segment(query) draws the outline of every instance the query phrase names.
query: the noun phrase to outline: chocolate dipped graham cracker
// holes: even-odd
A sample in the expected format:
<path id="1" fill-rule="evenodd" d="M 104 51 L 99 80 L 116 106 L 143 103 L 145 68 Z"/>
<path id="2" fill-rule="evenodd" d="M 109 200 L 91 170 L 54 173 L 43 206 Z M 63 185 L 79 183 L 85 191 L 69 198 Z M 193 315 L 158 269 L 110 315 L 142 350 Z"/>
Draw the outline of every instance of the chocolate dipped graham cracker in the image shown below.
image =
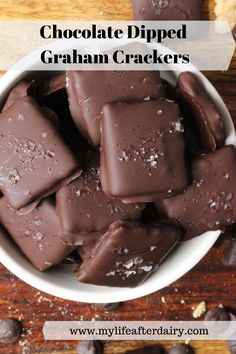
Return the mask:
<path id="1" fill-rule="evenodd" d="M 0 222 L 9 233 L 12 238 L 32 264 L 40 271 L 44 271 L 54 265 L 58 264 L 67 256 L 72 252 L 74 248 L 64 244 L 59 236 L 62 232 L 60 222 L 54 206 L 50 199 L 46 199 L 42 202 L 31 212 L 25 215 L 19 215 L 7 202 L 6 198 L 2 197 L 0 200 Z"/>
<path id="2" fill-rule="evenodd" d="M 196 75 L 190 72 L 184 72 L 179 75 L 177 83 L 177 89 L 176 87 L 177 94 L 181 103 L 183 112 L 185 112 L 184 119 L 189 121 L 193 121 L 193 126 L 194 130 L 193 135 L 197 136 L 203 149 L 207 151 L 212 151 L 224 145 L 225 134 L 223 118 L 219 110 Z"/>
<path id="3" fill-rule="evenodd" d="M 90 257 L 86 259 L 78 270 L 77 276 L 79 281 L 96 285 L 100 285 L 122 287 L 134 287 L 145 281 L 157 268 L 167 255 L 173 248 L 180 239 L 180 231 L 176 224 L 163 221 L 155 224 L 145 225 L 134 221 L 126 220 L 118 220 L 111 225 L 106 233 L 99 240 L 93 249 Z"/>
<path id="4" fill-rule="evenodd" d="M 123 101 L 127 102 L 132 101 L 142 100 L 146 98 L 155 98 L 162 97 L 163 91 L 159 75 L 156 72 L 140 71 L 67 71 L 67 90 L 69 101 L 70 110 L 75 123 L 83 136 L 94 146 L 99 146 L 101 138 L 100 131 L 100 122 L 102 115 L 102 108 L 105 103 Z"/>
<path id="5" fill-rule="evenodd" d="M 128 104 L 124 103 L 110 104 L 106 104 L 103 109 L 104 114 L 101 125 L 102 139 L 101 162 L 101 181 L 104 192 L 111 197 L 122 199 L 125 203 L 138 202 L 151 202 L 157 199 L 166 198 L 179 193 L 186 187 L 188 182 L 186 174 L 184 156 L 184 141 L 182 135 L 182 124 L 178 105 L 171 101 L 164 99 Z"/>
<path id="6" fill-rule="evenodd" d="M 44 197 L 52 193 L 63 185 L 77 177 L 81 173 L 78 161 L 66 145 L 55 127 L 31 97 L 25 97 L 18 100 L 5 111 L 0 114 L 0 146 L 1 150 L 0 159 L 0 189 L 5 196 L 9 204 L 15 209 L 20 209 L 27 206 L 33 202 L 38 201 Z"/>
<path id="7" fill-rule="evenodd" d="M 150 20 L 155 21 L 159 20 L 172 21 L 176 20 L 180 21 L 184 21 L 203 20 L 203 0 L 131 0 L 133 9 L 134 19 L 144 21 Z"/>
<path id="8" fill-rule="evenodd" d="M 67 145 L 73 150 L 75 154 L 80 156 L 80 161 L 84 154 L 84 148 L 87 143 L 83 137 L 80 134 L 71 116 L 66 89 L 66 73 L 57 75 L 50 76 L 46 81 L 42 82 L 38 89 L 40 100 L 40 105 L 48 107 L 57 113 L 59 121 L 59 130 L 60 134 L 63 138 Z"/>
<path id="9" fill-rule="evenodd" d="M 136 220 L 140 218 L 145 206 L 146 205 L 141 203 L 125 204 L 119 200 L 109 198 L 103 191 L 100 183 L 99 168 L 99 154 L 95 154 L 91 159 L 86 170 L 85 169 L 82 175 L 75 180 L 58 191 L 56 197 L 57 212 L 60 217 L 63 230 L 63 240 L 67 243 L 80 245 L 91 241 L 98 238 L 96 234 L 103 232 L 104 233 L 111 223 L 122 218 L 130 218 Z"/>
<path id="10" fill-rule="evenodd" d="M 183 193 L 172 198 L 156 202 L 157 206 L 166 216 L 177 220 L 183 228 L 184 232 L 183 240 L 187 240 L 200 235 L 207 231 L 220 229 L 227 225 L 235 224 L 236 220 L 236 197 L 235 193 L 236 177 L 236 150 L 234 146 L 229 145 L 215 151 L 202 156 L 193 162 L 192 172 L 194 180 L 193 184 Z"/>

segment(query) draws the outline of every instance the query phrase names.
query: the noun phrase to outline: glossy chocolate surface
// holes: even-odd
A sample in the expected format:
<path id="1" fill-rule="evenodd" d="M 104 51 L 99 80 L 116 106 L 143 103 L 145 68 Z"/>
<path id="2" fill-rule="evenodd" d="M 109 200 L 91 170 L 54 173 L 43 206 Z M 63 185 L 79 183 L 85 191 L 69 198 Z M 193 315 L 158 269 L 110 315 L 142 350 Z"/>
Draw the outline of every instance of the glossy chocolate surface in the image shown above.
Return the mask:
<path id="1" fill-rule="evenodd" d="M 158 20 L 173 21 L 173 20 L 184 21 L 203 20 L 203 4 L 202 0 L 131 0 L 133 8 L 133 12 L 135 20 L 140 20 L 145 21 L 150 20 L 154 21 Z"/>
<path id="2" fill-rule="evenodd" d="M 159 265 L 180 239 L 180 231 L 176 225 L 168 222 L 146 225 L 138 223 L 134 221 L 124 220 L 119 220 L 112 224 L 109 228 L 106 234 L 101 237 L 93 249 L 90 257 L 86 259 L 78 270 L 77 276 L 79 281 L 90 284 L 111 286 L 124 287 L 132 287 L 136 286 L 144 281 L 157 269 Z"/>
<path id="3" fill-rule="evenodd" d="M 24 207 L 38 199 L 50 194 L 69 178 L 69 180 L 74 178 L 73 176 L 79 175 L 79 163 L 61 138 L 57 130 L 33 99 L 29 97 L 25 97 L 18 100 L 7 110 L 0 114 L 0 146 L 1 150 L 0 159 L 0 188 L 11 206 L 16 209 Z"/>
<path id="4" fill-rule="evenodd" d="M 213 152 L 207 154 L 194 161 L 192 171 L 194 182 L 185 192 L 175 197 L 157 202 L 157 206 L 170 218 L 176 219 L 183 228 L 185 232 L 183 240 L 187 240 L 200 235 L 209 230 L 218 230 L 222 228 L 226 225 L 230 225 L 236 222 L 236 196 L 235 192 L 236 178 L 236 150 L 234 146 L 230 145 Z"/>
<path id="5" fill-rule="evenodd" d="M 132 71 L 99 71 L 95 72 L 91 71 L 69 71 L 67 74 L 67 89 L 71 113 L 75 123 L 83 136 L 94 146 L 99 146 L 101 138 L 100 131 L 100 122 L 102 115 L 102 108 L 105 103 L 112 102 L 126 101 L 127 102 L 141 100 L 152 97 L 155 98 L 162 97 L 163 91 L 159 76 L 156 72 Z"/>
<path id="6" fill-rule="evenodd" d="M 184 157 L 184 141 L 182 135 L 183 128 L 179 111 L 178 105 L 171 101 L 164 99 L 160 99 L 155 101 L 149 101 L 130 104 L 122 103 L 105 105 L 103 109 L 104 115 L 101 126 L 102 136 L 101 169 L 101 181 L 103 189 L 108 196 L 118 198 L 127 203 L 140 201 L 145 202 L 151 202 L 157 199 L 165 198 L 180 193 L 187 185 L 187 180 Z"/>
<path id="7" fill-rule="evenodd" d="M 38 270 L 43 271 L 59 263 L 69 254 L 73 251 L 74 247 L 70 247 L 64 244 L 59 236 L 61 233 L 61 228 L 60 221 L 56 212 L 55 207 L 49 199 L 46 199 L 31 212 L 25 215 L 20 215 L 8 205 L 5 198 L 0 198 L 0 222 L 9 233 L 14 241 L 25 255 Z"/>
<path id="8" fill-rule="evenodd" d="M 223 145 L 225 137 L 224 123 L 221 114 L 210 97 L 202 84 L 195 74 L 188 72 L 184 72 L 179 75 L 177 86 L 177 94 L 184 109 L 188 113 L 184 116 L 185 120 L 194 121 L 194 126 L 196 129 L 194 135 L 197 133 L 199 139 L 202 147 L 208 151 L 215 150 Z"/>
<path id="9" fill-rule="evenodd" d="M 57 210 L 62 224 L 64 241 L 68 243 L 79 245 L 90 241 L 97 238 L 96 233 L 106 231 L 110 224 L 119 219 L 124 218 L 130 218 L 137 221 L 141 216 L 141 214 L 144 209 L 145 205 L 139 203 L 129 204 L 125 204 L 120 200 L 110 199 L 103 191 L 100 183 L 99 168 L 99 155 L 97 154 L 92 158 L 88 168 L 84 170 L 83 174 L 75 180 L 58 191 L 56 197 L 57 203 Z"/>

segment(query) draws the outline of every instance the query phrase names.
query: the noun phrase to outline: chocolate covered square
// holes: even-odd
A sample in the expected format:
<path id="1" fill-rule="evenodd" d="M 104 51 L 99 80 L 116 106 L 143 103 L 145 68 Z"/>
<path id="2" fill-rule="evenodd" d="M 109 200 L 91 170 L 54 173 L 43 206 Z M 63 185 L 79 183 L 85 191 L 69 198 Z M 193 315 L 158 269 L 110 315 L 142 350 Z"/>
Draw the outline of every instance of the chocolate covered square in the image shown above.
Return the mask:
<path id="1" fill-rule="evenodd" d="M 199 20 L 199 21 L 203 19 L 203 4 L 202 0 L 131 0 L 133 9 L 134 19 L 144 21 L 150 20 L 154 21 L 159 20 L 172 21 L 176 20 L 181 21 L 188 21 Z"/>
<path id="2" fill-rule="evenodd" d="M 60 217 L 63 230 L 63 239 L 65 243 L 79 245 L 88 243 L 98 238 L 97 234 L 106 231 L 110 224 L 119 219 L 124 218 L 130 218 L 136 220 L 140 218 L 145 206 L 143 203 L 125 204 L 121 200 L 111 199 L 103 192 L 100 181 L 99 166 L 99 156 L 95 156 L 90 163 L 81 176 L 57 192 L 56 199 L 57 212 Z"/>
<path id="3" fill-rule="evenodd" d="M 59 188 L 63 184 L 71 180 L 80 174 L 77 160 L 73 155 L 60 136 L 56 128 L 43 112 L 34 100 L 29 97 L 25 97 L 18 100 L 8 109 L 0 114 L 0 147 L 1 151 L 0 160 L 0 189 L 5 196 L 9 204 L 15 209 L 20 209 L 50 194 Z"/>
<path id="4" fill-rule="evenodd" d="M 156 199 L 167 198 L 182 191 L 188 184 L 185 167 L 184 150 L 185 145 L 182 135 L 182 127 L 180 113 L 177 104 L 171 101 L 163 99 L 154 101 L 148 101 L 130 104 L 122 103 L 105 105 L 103 110 L 104 114 L 101 127 L 102 135 L 101 166 L 101 181 L 103 189 L 108 196 L 122 199 L 125 203 L 138 202 L 151 202 Z"/>
<path id="5" fill-rule="evenodd" d="M 200 235 L 206 231 L 222 229 L 224 226 L 236 223 L 236 197 L 235 193 L 236 177 L 236 150 L 234 146 L 230 145 L 217 150 L 202 156 L 194 161 L 192 171 L 194 180 L 192 185 L 183 193 L 175 197 L 157 202 L 156 205 L 167 217 L 175 219 L 179 222 L 185 232 L 183 240 L 187 240 Z"/>
<path id="6" fill-rule="evenodd" d="M 67 71 L 67 90 L 69 101 L 70 110 L 75 123 L 83 136 L 94 146 L 99 146 L 101 138 L 100 131 L 100 122 L 102 115 L 102 108 L 105 103 L 123 101 L 127 102 L 141 100 L 147 98 L 155 98 L 162 97 L 163 91 L 160 79 L 158 73 L 145 71 Z"/>
<path id="7" fill-rule="evenodd" d="M 134 221 L 124 220 L 118 220 L 110 226 L 106 234 L 101 237 L 92 250 L 91 256 L 85 260 L 79 269 L 77 275 L 79 281 L 96 285 L 100 285 L 120 287 L 134 287 L 145 281 L 157 268 L 167 255 L 173 248 L 180 239 L 180 232 L 176 224 L 167 222 L 162 222 L 154 224 L 145 225 Z"/>
<path id="8" fill-rule="evenodd" d="M 60 221 L 56 212 L 55 207 L 49 199 L 46 199 L 42 202 L 31 212 L 25 215 L 20 215 L 12 208 L 7 203 L 6 198 L 0 198 L 0 221 L 1 223 L 21 250 L 34 266 L 40 271 L 44 271 L 54 265 L 58 264 L 69 254 L 73 251 L 74 247 L 66 246 L 61 239 L 61 228 Z"/>
<path id="9" fill-rule="evenodd" d="M 223 117 L 220 111 L 214 101 L 209 95 L 206 89 L 199 78 L 194 74 L 190 72 L 182 72 L 178 78 L 176 90 L 184 117 L 184 123 L 190 130 L 191 135 L 197 139 L 199 146 L 205 151 L 213 151 L 224 145 L 225 135 L 225 130 Z M 192 136 L 189 142 L 190 148 L 192 148 L 191 144 Z"/>

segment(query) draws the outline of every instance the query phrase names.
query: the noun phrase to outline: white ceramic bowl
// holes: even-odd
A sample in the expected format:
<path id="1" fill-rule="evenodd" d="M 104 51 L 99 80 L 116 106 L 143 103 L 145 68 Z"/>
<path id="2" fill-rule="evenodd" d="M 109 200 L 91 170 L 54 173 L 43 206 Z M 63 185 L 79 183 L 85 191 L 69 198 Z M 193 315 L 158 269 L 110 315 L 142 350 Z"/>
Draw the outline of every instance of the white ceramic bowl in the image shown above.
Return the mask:
<path id="1" fill-rule="evenodd" d="M 7 267 L 14 274 L 27 283 L 36 288 L 52 295 L 61 297 L 65 299 L 90 303 L 109 303 L 129 300 L 141 297 L 150 294 L 167 286 L 181 277 L 193 268 L 206 254 L 211 248 L 221 233 L 217 231 L 215 232 L 208 232 L 201 236 L 178 246 L 169 256 L 155 273 L 143 284 L 135 288 L 113 288 L 83 284 L 78 282 L 73 271 L 73 266 L 64 264 L 59 266 L 54 269 L 44 273 L 37 271 L 21 253 L 17 247 L 5 236 L 3 232 L 0 232 L 0 259 L 3 265 Z M 18 66 L 11 69 L 0 79 L 0 98 L 3 99 L 13 85 L 25 76 L 25 72 L 34 69 L 38 59 L 37 50 L 22 60 Z M 232 144 L 236 145 L 236 137 L 233 123 L 229 113 L 222 99 L 214 88 L 203 74 L 196 72 L 208 92 L 221 112 L 224 118 L 227 139 L 225 144 Z M 167 71 L 161 73 L 162 77 L 175 84 L 180 72 Z M 68 42 L 60 42 L 60 50 L 68 48 L 72 45 Z M 194 70 L 191 65 L 187 68 Z M 59 45 L 55 43 L 55 48 Z M 183 67 L 184 72 L 187 67 Z"/>

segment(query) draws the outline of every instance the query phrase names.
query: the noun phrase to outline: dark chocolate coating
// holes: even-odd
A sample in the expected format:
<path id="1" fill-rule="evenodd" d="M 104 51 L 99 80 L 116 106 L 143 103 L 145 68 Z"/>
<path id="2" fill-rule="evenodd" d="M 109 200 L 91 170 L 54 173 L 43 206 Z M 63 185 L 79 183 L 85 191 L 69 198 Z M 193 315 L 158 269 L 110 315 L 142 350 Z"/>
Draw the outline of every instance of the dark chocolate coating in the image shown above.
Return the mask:
<path id="1" fill-rule="evenodd" d="M 62 263 L 65 264 L 74 264 L 79 265 L 83 262 L 82 261 L 76 248 L 73 252 L 63 259 Z"/>
<path id="2" fill-rule="evenodd" d="M 219 308 L 215 308 L 211 309 L 206 313 L 204 321 L 214 321 L 211 327 L 209 324 L 207 325 L 210 326 L 214 332 L 214 333 L 218 333 L 221 334 L 225 332 L 229 326 L 229 321 L 231 321 L 231 317 L 232 315 L 223 307 L 217 307 Z"/>
<path id="3" fill-rule="evenodd" d="M 179 344 L 169 350 L 168 354 L 193 354 L 195 353 L 193 348 L 190 346 L 186 344 Z"/>
<path id="4" fill-rule="evenodd" d="M 115 311 L 120 308 L 123 304 L 122 302 L 117 302 L 119 303 L 109 303 L 97 304 L 97 306 L 96 307 L 105 312 L 111 312 Z"/>
<path id="5" fill-rule="evenodd" d="M 175 101 L 177 100 L 176 94 L 175 87 L 166 80 L 165 79 L 161 79 L 162 86 L 164 90 L 164 96 L 165 98 L 170 100 Z"/>
<path id="6" fill-rule="evenodd" d="M 19 99 L 28 95 L 30 87 L 32 86 L 33 82 L 34 81 L 21 81 L 15 85 L 11 90 L 3 107 L 2 112 L 6 110 L 14 103 Z"/>
<path id="7" fill-rule="evenodd" d="M 124 103 L 112 104 L 106 104 L 103 109 L 104 115 L 101 128 L 102 134 L 101 169 L 101 183 L 104 191 L 108 196 L 122 199 L 125 203 L 138 202 L 151 202 L 157 199 L 166 198 L 179 193 L 187 186 L 187 180 L 184 157 L 184 141 L 182 135 L 182 125 L 178 105 L 171 101 L 163 99 L 151 101 L 129 104 Z"/>
<path id="8" fill-rule="evenodd" d="M 165 351 L 164 350 L 160 345 L 152 345 L 154 346 L 149 346 L 142 348 L 136 349 L 129 351 L 128 351 L 123 354 L 164 354 Z"/>
<path id="9" fill-rule="evenodd" d="M 236 238 L 233 238 L 231 241 L 229 248 L 226 251 L 223 257 L 222 262 L 224 266 L 232 269 L 236 269 Z"/>
<path id="10" fill-rule="evenodd" d="M 19 209 L 54 192 L 63 185 L 77 177 L 80 173 L 77 159 L 74 156 L 61 138 L 56 128 L 47 118 L 33 99 L 29 97 L 25 97 L 20 99 L 0 115 L 0 147 L 1 151 L 0 160 L 0 189 L 6 197 L 10 205 L 15 209 Z"/>
<path id="11" fill-rule="evenodd" d="M 196 126 L 201 143 L 202 147 L 208 151 L 213 151 L 220 147 L 224 144 L 225 137 L 225 133 L 223 119 L 218 109 L 212 100 L 209 96 L 206 90 L 200 81 L 193 73 L 189 72 L 184 72 L 179 75 L 177 86 L 177 93 L 182 105 L 187 107 L 189 112 L 189 116 L 184 118 L 190 120 L 194 120 Z"/>
<path id="12" fill-rule="evenodd" d="M 95 246 L 97 241 L 95 239 L 94 241 L 86 242 L 82 245 L 77 248 L 77 252 L 80 257 L 82 261 L 84 261 L 90 257 L 93 249 Z M 102 235 L 101 233 L 100 238 Z"/>
<path id="13" fill-rule="evenodd" d="M 66 243 L 79 245 L 98 238 L 96 234 L 107 230 L 110 224 L 119 219 L 124 218 L 129 218 L 137 220 L 141 217 L 141 214 L 145 206 L 144 204 L 125 204 L 118 200 L 111 199 L 105 195 L 101 187 L 99 175 L 99 156 L 91 162 L 90 167 L 85 170 L 81 176 L 57 192 L 56 199 L 57 211 L 60 217 L 63 230 L 64 230 L 63 239 Z"/>
<path id="14" fill-rule="evenodd" d="M 77 350 L 78 354 L 103 354 L 103 344 L 101 341 L 95 340 L 87 340 L 89 341 L 84 340 L 82 342 L 81 340 L 77 347 Z"/>
<path id="15" fill-rule="evenodd" d="M 235 223 L 236 219 L 236 196 L 235 192 L 236 178 L 236 150 L 234 146 L 230 145 L 205 155 L 194 161 L 192 172 L 194 180 L 193 184 L 183 193 L 175 197 L 157 202 L 156 204 L 169 218 L 173 218 L 177 220 L 185 230 L 185 234 L 183 240 L 187 240 L 200 235 L 205 232 L 211 230 L 218 230 L 225 226 Z"/>
<path id="16" fill-rule="evenodd" d="M 5 198 L 0 198 L 0 222 L 9 233 L 15 242 L 25 255 L 38 270 L 43 271 L 47 270 L 50 267 L 59 263 L 75 249 L 64 244 L 59 236 L 61 232 L 61 228 L 60 221 L 56 213 L 54 205 L 50 201 L 46 199 L 31 212 L 25 215 L 20 215 L 7 204 Z"/>
<path id="17" fill-rule="evenodd" d="M 7 319 L 1 319 L 0 322 L 0 342 L 6 344 L 10 344 L 18 340 L 21 335 L 22 330 L 22 326 L 20 322 L 14 319 L 10 318 L 5 318 Z"/>
<path id="18" fill-rule="evenodd" d="M 52 124 L 57 128 L 59 128 L 59 120 L 57 114 L 51 109 L 47 107 L 41 107 L 41 109 L 43 113 Z"/>
<path id="19" fill-rule="evenodd" d="M 66 74 L 64 73 L 61 74 L 58 74 L 50 77 L 44 82 L 43 83 L 38 90 L 38 94 L 40 98 L 45 97 L 58 92 L 66 88 Z"/>
<path id="20" fill-rule="evenodd" d="M 119 220 L 112 224 L 109 228 L 106 234 L 102 236 L 94 247 L 90 258 L 86 259 L 82 265 L 78 270 L 77 276 L 79 281 L 90 284 L 120 287 L 134 287 L 145 281 L 156 269 L 180 239 L 180 232 L 176 224 L 165 222 L 147 225 L 140 224 L 134 221 L 124 220 Z"/>
<path id="21" fill-rule="evenodd" d="M 142 214 L 141 221 L 144 223 L 153 223 L 158 221 L 162 218 L 155 207 L 152 203 L 148 203 L 144 210 Z"/>
<path id="22" fill-rule="evenodd" d="M 218 308 L 213 308 L 207 311 L 207 312 L 204 319 L 206 321 L 229 321 L 231 320 L 229 312 L 223 307 L 216 307 Z"/>
<path id="23" fill-rule="evenodd" d="M 182 21 L 195 20 L 203 20 L 203 7 L 202 0 L 131 0 L 133 8 L 133 12 L 135 20 L 140 20 L 145 21 L 150 20 L 154 21 L 159 20 L 171 21 L 176 20 Z"/>
<path id="24" fill-rule="evenodd" d="M 94 243 L 104 234 L 106 230 L 101 230 L 103 231 L 93 232 L 74 233 L 70 233 L 68 232 L 62 233 L 62 239 L 65 244 L 77 246 L 84 246 L 88 244 Z"/>
<path id="25" fill-rule="evenodd" d="M 108 102 L 129 101 L 134 101 L 141 100 L 147 97 L 162 97 L 163 91 L 160 81 L 159 75 L 155 72 L 133 71 L 83 71 L 69 71 L 67 74 L 67 89 L 71 114 L 81 134 L 94 146 L 99 146 L 101 138 L 100 131 L 100 122 L 102 115 L 102 108 L 104 104 Z"/>
<path id="26" fill-rule="evenodd" d="M 52 76 L 38 89 L 39 93 L 40 101 L 40 106 L 46 106 L 55 111 L 59 119 L 59 130 L 60 134 L 63 138 L 67 144 L 67 145 L 71 147 L 74 152 L 79 155 L 81 162 L 81 157 L 84 158 L 86 151 L 91 149 L 86 140 L 82 137 L 77 128 L 71 116 L 69 107 L 68 96 L 66 90 L 66 77 L 64 73 L 60 75 Z"/>

